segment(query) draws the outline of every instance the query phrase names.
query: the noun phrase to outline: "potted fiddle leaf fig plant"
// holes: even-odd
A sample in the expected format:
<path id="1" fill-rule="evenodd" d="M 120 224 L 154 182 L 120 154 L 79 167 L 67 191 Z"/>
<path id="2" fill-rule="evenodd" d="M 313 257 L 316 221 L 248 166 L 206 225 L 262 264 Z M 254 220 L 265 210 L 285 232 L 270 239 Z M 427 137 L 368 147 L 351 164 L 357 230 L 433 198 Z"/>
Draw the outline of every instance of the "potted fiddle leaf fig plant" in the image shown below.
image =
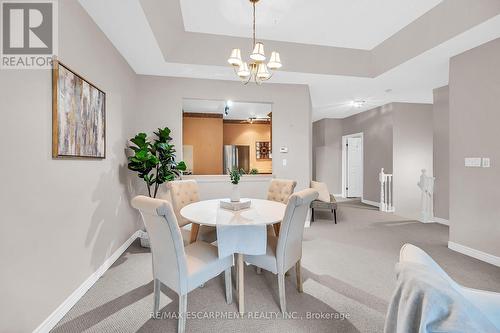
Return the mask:
<path id="1" fill-rule="evenodd" d="M 160 128 L 154 133 L 156 137 L 153 141 L 149 140 L 146 133 L 138 133 L 134 138 L 130 139 L 132 144 L 129 148 L 134 152 L 128 158 L 128 169 L 138 173 L 139 178 L 143 179 L 146 185 L 148 194 L 151 198 L 156 198 L 160 185 L 166 182 L 171 181 L 179 177 L 182 172 L 186 170 L 186 166 L 183 161 L 175 162 L 175 149 L 170 136 L 171 130 L 167 127 Z M 143 231 L 140 237 L 141 246 L 149 248 L 149 237 L 147 233 Z"/>
<path id="2" fill-rule="evenodd" d="M 172 139 L 170 136 L 171 130 L 167 127 L 164 128 L 159 128 L 157 132 L 154 132 L 156 138 L 152 141 L 149 140 L 146 133 L 140 133 L 130 140 L 132 144 L 129 148 L 133 150 L 134 154 L 128 157 L 128 169 L 137 172 L 139 177 L 146 183 L 148 194 L 151 198 L 156 198 L 160 185 L 166 182 L 174 180 L 180 176 L 182 172 L 186 170 L 186 166 L 183 161 L 175 162 L 175 149 L 173 144 L 171 144 Z"/>
<path id="3" fill-rule="evenodd" d="M 243 173 L 244 175 L 244 171 L 245 170 L 241 169 L 234 168 L 230 170 L 228 168 L 228 173 L 230 177 L 231 182 L 233 185 L 232 191 L 230 199 L 231 202 L 239 202 L 240 200 L 240 194 L 239 187 L 238 185 L 242 175 Z"/>

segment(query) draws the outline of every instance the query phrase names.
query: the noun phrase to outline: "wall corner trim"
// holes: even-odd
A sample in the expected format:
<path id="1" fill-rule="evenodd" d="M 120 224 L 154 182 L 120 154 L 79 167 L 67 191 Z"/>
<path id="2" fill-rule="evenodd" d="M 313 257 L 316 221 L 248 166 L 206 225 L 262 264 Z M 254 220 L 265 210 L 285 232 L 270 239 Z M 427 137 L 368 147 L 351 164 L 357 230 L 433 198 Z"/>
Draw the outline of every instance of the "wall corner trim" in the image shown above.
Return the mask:
<path id="1" fill-rule="evenodd" d="M 66 314 L 97 281 L 127 249 L 132 243 L 136 239 L 143 233 L 140 229 L 133 234 L 90 276 L 60 305 L 32 332 L 35 333 L 47 333 L 54 328 L 57 324 Z"/>
<path id="2" fill-rule="evenodd" d="M 434 222 L 448 226 L 450 225 L 450 224 L 449 220 L 437 217 L 433 217 L 432 220 L 432 222 Z"/>
<path id="3" fill-rule="evenodd" d="M 378 207 L 380 207 L 380 203 L 378 202 L 373 201 L 364 199 L 362 199 L 361 202 L 368 205 Z"/>
<path id="4" fill-rule="evenodd" d="M 500 257 L 489 254 L 469 247 L 454 242 L 448 241 L 448 248 L 452 250 L 460 253 L 474 258 L 496 266 L 500 267 Z"/>
<path id="5" fill-rule="evenodd" d="M 436 217 L 433 217 L 428 220 L 426 220 L 421 217 L 420 216 L 417 220 L 422 223 L 427 223 L 425 224 L 432 223 L 436 223 L 444 225 L 449 226 L 449 220 L 444 219 Z"/>

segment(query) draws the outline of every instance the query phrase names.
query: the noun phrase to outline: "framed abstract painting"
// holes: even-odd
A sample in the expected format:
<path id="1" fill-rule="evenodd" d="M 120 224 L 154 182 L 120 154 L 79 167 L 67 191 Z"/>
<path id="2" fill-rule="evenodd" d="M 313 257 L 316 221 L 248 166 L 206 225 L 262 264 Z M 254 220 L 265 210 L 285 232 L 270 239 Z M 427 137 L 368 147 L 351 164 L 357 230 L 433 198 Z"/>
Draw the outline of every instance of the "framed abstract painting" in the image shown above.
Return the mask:
<path id="1" fill-rule="evenodd" d="M 53 130 L 52 137 L 52 158 L 81 158 L 104 159 L 106 155 L 106 94 L 101 90 L 54 58 L 53 65 L 53 100 L 52 123 Z"/>

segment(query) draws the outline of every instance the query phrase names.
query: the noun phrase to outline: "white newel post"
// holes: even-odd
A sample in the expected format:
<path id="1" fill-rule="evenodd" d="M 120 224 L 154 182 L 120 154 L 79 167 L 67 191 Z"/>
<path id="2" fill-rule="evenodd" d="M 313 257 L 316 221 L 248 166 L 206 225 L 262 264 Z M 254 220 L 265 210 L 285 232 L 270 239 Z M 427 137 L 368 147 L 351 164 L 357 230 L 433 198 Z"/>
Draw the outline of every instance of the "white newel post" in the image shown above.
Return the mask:
<path id="1" fill-rule="evenodd" d="M 384 168 L 382 168 L 380 173 L 379 174 L 379 181 L 381 186 L 380 189 L 380 203 L 379 210 L 381 211 L 385 211 L 385 189 L 384 191 L 385 184 Z"/>
<path id="2" fill-rule="evenodd" d="M 427 176 L 425 169 L 422 169 L 422 174 L 421 174 L 419 183 L 417 184 L 421 191 L 421 222 L 427 223 L 429 222 L 433 222 L 434 215 L 433 206 L 433 201 L 434 185 L 435 177 Z"/>
<path id="3" fill-rule="evenodd" d="M 385 212 L 394 212 L 395 210 L 393 204 L 393 192 L 392 194 L 393 183 L 392 174 L 384 174 L 384 167 L 379 174 L 380 190 L 380 205 L 379 210 Z"/>

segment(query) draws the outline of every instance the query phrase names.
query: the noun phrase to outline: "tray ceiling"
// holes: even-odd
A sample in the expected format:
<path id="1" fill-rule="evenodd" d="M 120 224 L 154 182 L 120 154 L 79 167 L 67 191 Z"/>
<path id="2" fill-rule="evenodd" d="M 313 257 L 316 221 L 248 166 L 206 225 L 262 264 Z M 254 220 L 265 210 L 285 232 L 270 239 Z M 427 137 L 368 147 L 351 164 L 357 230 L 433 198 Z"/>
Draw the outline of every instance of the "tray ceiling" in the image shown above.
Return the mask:
<path id="1" fill-rule="evenodd" d="M 286 60 L 286 66 L 273 77 L 273 83 L 305 84 L 309 86 L 313 110 L 313 120 L 325 118 L 342 118 L 392 102 L 432 103 L 432 89 L 448 84 L 448 64 L 451 57 L 487 42 L 500 37 L 500 0 L 445 0 L 370 51 L 283 42 L 266 42 L 282 52 L 282 60 Z M 88 0 L 78 0 L 137 74 L 227 80 L 235 80 L 233 70 L 227 66 L 226 59 L 231 47 L 245 45 L 249 39 L 185 31 L 181 10 L 190 0 Z M 198 15 L 205 17 L 213 16 L 210 12 L 203 12 L 205 2 L 220 4 L 224 0 L 198 1 Z M 366 30 L 380 30 L 383 25 L 371 24 L 357 16 L 358 23 Z M 352 106 L 352 100 L 366 100 L 364 107 L 358 108 Z M 279 5 L 283 0 L 263 0 L 262 4 Z M 367 1 L 348 1 L 332 0 L 331 3 L 363 3 Z M 380 20 L 386 20 L 389 16 L 376 16 L 380 8 L 372 14 Z M 285 4 L 297 2 L 299 8 L 304 1 L 287 0 Z M 227 0 L 236 3 L 243 3 L 247 0 Z M 279 15 L 280 8 L 274 10 L 273 15 Z M 388 0 L 370 2 L 391 3 Z M 324 0 L 316 0 L 309 3 L 320 3 Z M 405 0 L 398 0 L 397 3 L 409 3 Z M 421 5 L 419 0 L 412 3 Z"/>
<path id="2" fill-rule="evenodd" d="M 261 0 L 257 5 L 257 37 L 263 39 L 329 46 L 370 50 L 440 3 L 441 0 L 324 0 L 305 1 L 301 0 Z M 249 0 L 212 0 L 208 1 L 190 0 L 180 0 L 185 31 L 240 37 L 251 37 L 252 9 Z"/>

